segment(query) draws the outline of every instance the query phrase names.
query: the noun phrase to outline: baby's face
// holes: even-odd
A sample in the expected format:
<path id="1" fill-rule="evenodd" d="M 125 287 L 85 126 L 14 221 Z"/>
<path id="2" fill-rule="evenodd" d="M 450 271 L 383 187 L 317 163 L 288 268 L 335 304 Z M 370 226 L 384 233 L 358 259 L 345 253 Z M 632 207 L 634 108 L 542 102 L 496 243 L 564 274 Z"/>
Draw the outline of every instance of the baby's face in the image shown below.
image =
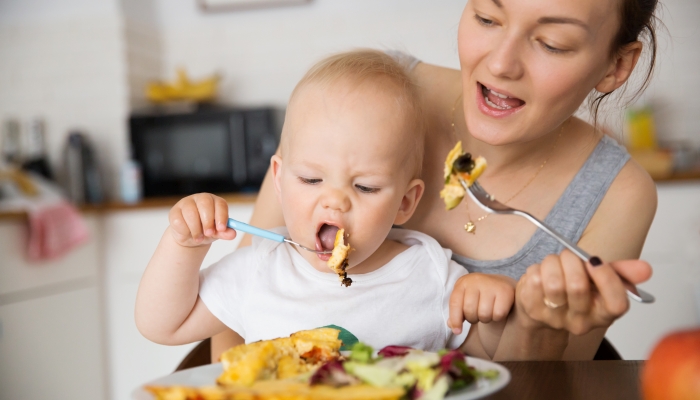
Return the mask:
<path id="1" fill-rule="evenodd" d="M 345 228 L 347 242 L 354 248 L 349 257 L 351 268 L 367 260 L 384 241 L 393 223 L 397 222 L 406 192 L 419 181 L 412 179 L 413 169 L 406 166 L 408 159 L 407 143 L 413 133 L 404 112 L 391 95 L 367 83 L 348 90 L 348 84 L 338 83 L 324 88 L 314 84 L 308 84 L 297 92 L 287 111 L 284 129 L 285 137 L 281 157 L 273 157 L 273 171 L 286 225 L 293 240 L 305 246 L 319 250 L 333 248 L 332 238 L 338 228 Z M 303 250 L 299 252 L 318 270 L 330 271 L 326 266 L 327 255 L 317 255 Z"/>

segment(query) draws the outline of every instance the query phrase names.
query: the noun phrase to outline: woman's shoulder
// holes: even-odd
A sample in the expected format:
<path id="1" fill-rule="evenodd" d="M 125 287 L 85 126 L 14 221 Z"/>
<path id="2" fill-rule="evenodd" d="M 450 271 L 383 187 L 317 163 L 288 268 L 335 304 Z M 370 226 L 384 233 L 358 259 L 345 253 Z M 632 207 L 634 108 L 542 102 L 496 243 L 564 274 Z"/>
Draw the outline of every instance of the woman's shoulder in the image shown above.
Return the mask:
<path id="1" fill-rule="evenodd" d="M 411 76 L 417 86 L 424 100 L 424 106 L 430 115 L 430 110 L 450 110 L 462 90 L 461 81 L 461 74 L 459 70 L 431 64 L 424 62 L 419 62 L 411 72 Z"/>
<path id="2" fill-rule="evenodd" d="M 642 217 L 646 217 L 650 223 L 655 213 L 657 204 L 657 192 L 655 183 L 647 171 L 637 163 L 634 159 L 630 158 L 627 162 L 611 185 L 609 190 L 611 206 L 629 209 L 637 218 Z"/>
<path id="3" fill-rule="evenodd" d="M 613 147 L 617 148 L 616 153 L 625 155 L 622 159 L 626 161 L 613 180 L 603 201 L 608 202 L 611 207 L 622 207 L 633 210 L 637 216 L 651 214 L 652 218 L 656 208 L 657 191 L 655 183 L 647 171 L 631 157 L 629 157 L 627 151 L 611 137 L 603 137 L 600 141 L 607 142 L 607 147 Z"/>
<path id="4" fill-rule="evenodd" d="M 582 242 L 590 241 L 593 247 L 599 247 L 609 254 L 600 254 L 608 259 L 621 259 L 638 258 L 655 214 L 657 205 L 657 196 L 656 185 L 648 173 L 636 162 L 630 157 L 612 182 L 582 237 Z M 616 246 L 609 246 L 609 243 L 616 243 Z"/>

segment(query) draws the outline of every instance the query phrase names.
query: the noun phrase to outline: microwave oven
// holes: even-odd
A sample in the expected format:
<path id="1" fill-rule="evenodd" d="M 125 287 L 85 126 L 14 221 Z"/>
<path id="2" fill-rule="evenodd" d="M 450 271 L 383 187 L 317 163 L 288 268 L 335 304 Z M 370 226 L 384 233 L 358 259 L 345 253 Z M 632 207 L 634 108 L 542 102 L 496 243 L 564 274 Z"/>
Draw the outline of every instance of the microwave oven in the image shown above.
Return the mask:
<path id="1" fill-rule="evenodd" d="M 268 168 L 271 156 L 276 152 L 281 132 L 283 111 L 275 108 L 252 108 L 246 109 L 213 107 L 209 106 L 189 112 L 175 113 L 144 113 L 131 115 L 129 120 L 130 138 L 133 157 L 141 166 L 144 197 L 169 196 L 183 196 L 199 192 L 225 193 L 258 190 Z"/>

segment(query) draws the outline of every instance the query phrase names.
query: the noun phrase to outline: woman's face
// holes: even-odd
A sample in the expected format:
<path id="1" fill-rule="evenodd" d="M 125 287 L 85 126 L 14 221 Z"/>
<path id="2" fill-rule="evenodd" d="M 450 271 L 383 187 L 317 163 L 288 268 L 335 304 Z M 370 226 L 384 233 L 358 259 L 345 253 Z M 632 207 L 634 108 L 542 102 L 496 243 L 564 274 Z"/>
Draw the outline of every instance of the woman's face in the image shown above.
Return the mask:
<path id="1" fill-rule="evenodd" d="M 461 19 L 458 37 L 464 96 L 464 111 L 468 129 L 475 138 L 493 145 L 499 145 L 529 141 L 550 132 L 576 111 L 592 89 L 609 73 L 613 60 L 610 56 L 610 46 L 618 28 L 618 1 L 594 0 L 469 0 Z"/>

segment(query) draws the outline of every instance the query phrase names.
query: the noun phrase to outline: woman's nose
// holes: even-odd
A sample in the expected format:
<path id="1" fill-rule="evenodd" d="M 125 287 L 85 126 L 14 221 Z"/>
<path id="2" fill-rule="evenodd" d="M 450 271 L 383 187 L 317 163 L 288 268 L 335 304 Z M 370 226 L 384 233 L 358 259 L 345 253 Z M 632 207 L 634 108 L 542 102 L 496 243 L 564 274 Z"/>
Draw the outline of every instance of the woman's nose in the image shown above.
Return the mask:
<path id="1" fill-rule="evenodd" d="M 345 212 L 349 211 L 350 207 L 350 200 L 348 196 L 341 190 L 333 188 L 329 188 L 324 194 L 321 201 L 321 204 L 323 208 L 329 209 L 334 211 Z"/>
<path id="2" fill-rule="evenodd" d="M 517 80 L 522 76 L 524 69 L 520 57 L 520 46 L 517 45 L 517 38 L 513 37 L 503 36 L 489 55 L 488 66 L 489 71 L 496 77 L 512 80 Z"/>

